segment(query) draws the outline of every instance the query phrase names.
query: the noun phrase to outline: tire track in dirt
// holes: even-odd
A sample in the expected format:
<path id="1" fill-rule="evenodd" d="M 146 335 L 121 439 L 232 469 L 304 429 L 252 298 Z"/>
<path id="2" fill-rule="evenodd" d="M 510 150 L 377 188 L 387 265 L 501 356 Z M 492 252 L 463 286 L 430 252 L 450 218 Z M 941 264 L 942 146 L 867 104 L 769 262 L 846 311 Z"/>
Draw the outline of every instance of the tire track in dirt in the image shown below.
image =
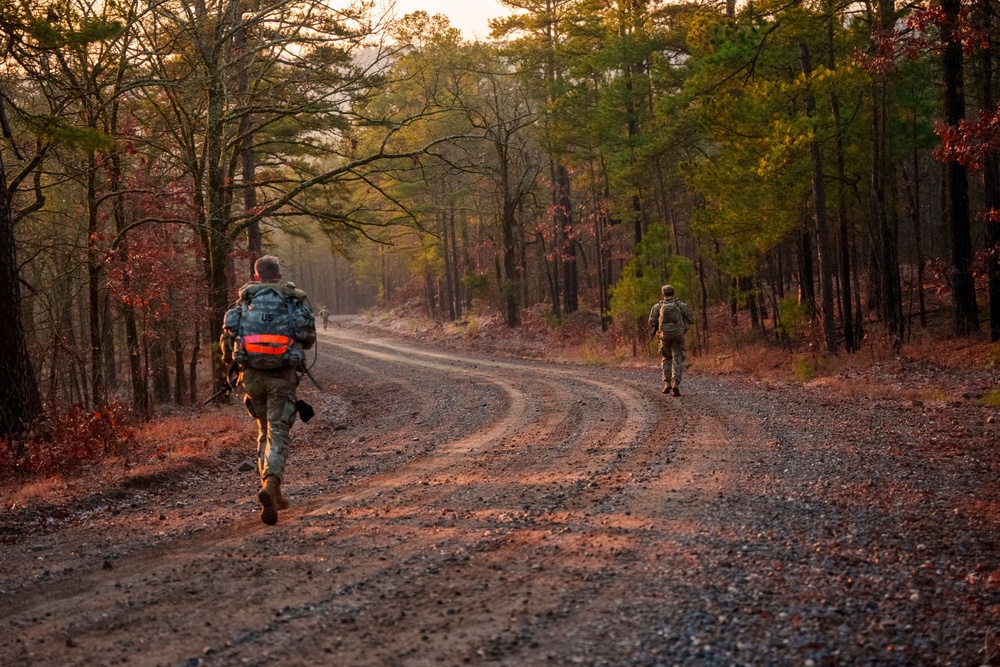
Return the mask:
<path id="1" fill-rule="evenodd" d="M 452 487 L 464 490 L 466 495 L 474 494 L 477 484 L 533 484 L 542 486 L 588 479 L 594 469 L 602 468 L 642 439 L 656 417 L 637 391 L 585 378 L 577 370 L 549 366 L 538 372 L 529 364 L 462 358 L 379 341 L 366 341 L 364 346 L 339 342 L 340 349 L 398 366 L 410 366 L 426 371 L 456 374 L 499 386 L 510 398 L 508 412 L 489 429 L 439 445 L 421 459 L 410 461 L 405 469 L 393 470 L 391 480 L 381 480 L 378 485 L 396 488 L 418 486 Z M 339 504 L 357 503 L 363 498 L 355 493 L 340 499 Z M 417 495 L 427 502 L 427 489 L 421 489 Z M 371 496 L 379 492 L 368 488 L 364 493 Z M 333 509 L 325 506 L 315 512 L 320 513 Z M 407 371 L 406 376 L 413 377 L 418 373 Z"/>

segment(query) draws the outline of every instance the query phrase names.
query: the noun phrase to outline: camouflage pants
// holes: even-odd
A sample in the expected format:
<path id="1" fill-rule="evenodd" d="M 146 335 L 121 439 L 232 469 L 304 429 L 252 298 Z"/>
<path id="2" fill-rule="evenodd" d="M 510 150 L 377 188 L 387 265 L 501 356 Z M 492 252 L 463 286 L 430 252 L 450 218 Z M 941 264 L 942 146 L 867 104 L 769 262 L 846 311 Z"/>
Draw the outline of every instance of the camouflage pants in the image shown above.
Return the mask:
<path id="1" fill-rule="evenodd" d="M 661 338 L 659 344 L 659 352 L 662 358 L 661 362 L 662 376 L 664 384 L 670 382 L 673 387 L 679 387 L 682 378 L 685 355 L 684 350 L 684 338 L 682 336 L 674 338 Z"/>
<path id="2" fill-rule="evenodd" d="M 283 481 L 285 464 L 290 450 L 289 434 L 296 417 L 296 393 L 298 379 L 295 368 L 268 370 L 258 370 L 247 368 L 243 370 L 242 381 L 246 396 L 244 400 L 247 412 L 258 421 L 258 469 L 261 479 L 272 475 Z"/>

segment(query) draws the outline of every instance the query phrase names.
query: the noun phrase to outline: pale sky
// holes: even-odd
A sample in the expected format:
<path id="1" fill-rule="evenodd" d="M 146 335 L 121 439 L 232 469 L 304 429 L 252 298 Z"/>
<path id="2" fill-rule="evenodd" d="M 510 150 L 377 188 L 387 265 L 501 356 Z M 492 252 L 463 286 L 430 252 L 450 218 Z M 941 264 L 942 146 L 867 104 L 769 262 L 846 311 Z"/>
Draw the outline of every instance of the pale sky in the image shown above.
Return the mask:
<path id="1" fill-rule="evenodd" d="M 429 15 L 440 14 L 446 15 L 453 26 L 461 30 L 467 40 L 487 39 L 489 34 L 488 19 L 501 16 L 510 12 L 494 0 L 396 0 L 396 13 L 400 16 L 420 10 L 426 11 Z"/>

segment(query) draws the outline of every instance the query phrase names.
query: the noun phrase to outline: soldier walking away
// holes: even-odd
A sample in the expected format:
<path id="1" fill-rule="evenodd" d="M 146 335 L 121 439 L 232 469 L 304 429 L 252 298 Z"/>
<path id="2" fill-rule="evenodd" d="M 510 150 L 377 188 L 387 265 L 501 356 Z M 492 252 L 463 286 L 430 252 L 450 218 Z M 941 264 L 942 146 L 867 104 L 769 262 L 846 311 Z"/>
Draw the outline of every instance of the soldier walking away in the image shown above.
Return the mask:
<path id="1" fill-rule="evenodd" d="M 221 343 L 226 364 L 234 360 L 241 368 L 239 379 L 245 391 L 244 403 L 248 413 L 258 422 L 258 468 L 262 486 L 257 496 L 261 506 L 261 520 L 268 525 L 277 524 L 279 510 L 287 509 L 288 503 L 281 490 L 289 448 L 289 434 L 297 413 L 296 392 L 301 373 L 305 372 L 305 349 L 311 348 L 316 339 L 314 317 L 304 292 L 290 282 L 282 281 L 278 258 L 268 255 L 256 260 L 254 280 L 239 289 L 239 300 L 226 312 Z"/>
<path id="2" fill-rule="evenodd" d="M 685 302 L 675 299 L 673 286 L 665 285 L 661 287 L 661 300 L 652 306 L 648 321 L 651 330 L 651 336 L 658 334 L 663 384 L 662 394 L 671 393 L 675 396 L 680 396 L 679 388 L 683 374 L 684 350 L 684 336 L 694 319 L 693 311 Z"/>
<path id="3" fill-rule="evenodd" d="M 321 306 L 319 313 L 323 323 L 324 330 L 327 329 L 330 314 L 328 310 L 327 310 L 325 306 Z"/>

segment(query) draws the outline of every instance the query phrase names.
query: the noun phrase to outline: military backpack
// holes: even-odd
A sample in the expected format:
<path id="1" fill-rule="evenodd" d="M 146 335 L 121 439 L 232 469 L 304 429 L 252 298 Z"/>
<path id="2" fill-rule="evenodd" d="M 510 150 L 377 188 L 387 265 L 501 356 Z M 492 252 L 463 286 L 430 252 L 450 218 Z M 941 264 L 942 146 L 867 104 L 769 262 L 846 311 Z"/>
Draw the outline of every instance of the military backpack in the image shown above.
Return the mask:
<path id="1" fill-rule="evenodd" d="M 287 294 L 282 285 L 262 284 L 243 289 L 239 303 L 226 313 L 224 327 L 233 339 L 233 359 L 241 365 L 256 369 L 267 370 L 295 366 L 304 361 L 305 354 L 299 338 L 313 325 L 311 311 L 296 298 Z"/>
<path id="2" fill-rule="evenodd" d="M 679 302 L 675 300 L 671 300 L 661 304 L 659 314 L 658 327 L 662 338 L 677 338 L 682 336 L 686 333 L 687 325 Z"/>

